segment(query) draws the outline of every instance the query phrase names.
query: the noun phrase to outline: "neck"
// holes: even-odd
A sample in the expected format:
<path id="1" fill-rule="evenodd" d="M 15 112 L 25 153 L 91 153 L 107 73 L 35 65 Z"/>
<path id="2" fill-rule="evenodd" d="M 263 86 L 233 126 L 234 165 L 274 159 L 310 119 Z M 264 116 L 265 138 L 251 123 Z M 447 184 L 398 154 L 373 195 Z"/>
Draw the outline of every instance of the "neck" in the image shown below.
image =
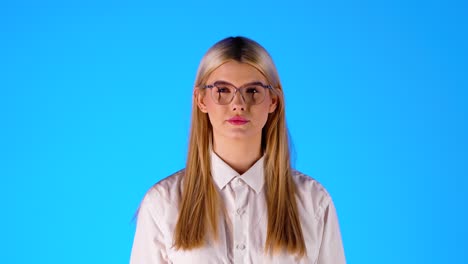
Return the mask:
<path id="1" fill-rule="evenodd" d="M 224 161 L 232 168 L 240 174 L 245 173 L 254 163 L 260 159 L 262 155 L 261 146 L 261 140 L 250 141 L 242 140 L 216 140 L 216 137 L 214 137 L 213 141 L 213 151 Z"/>

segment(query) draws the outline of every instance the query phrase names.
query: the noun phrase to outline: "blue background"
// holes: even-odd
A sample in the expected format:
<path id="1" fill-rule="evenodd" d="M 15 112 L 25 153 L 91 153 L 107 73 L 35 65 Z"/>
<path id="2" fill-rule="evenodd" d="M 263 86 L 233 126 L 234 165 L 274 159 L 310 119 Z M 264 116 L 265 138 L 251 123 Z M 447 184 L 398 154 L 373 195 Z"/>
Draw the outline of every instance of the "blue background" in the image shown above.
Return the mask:
<path id="1" fill-rule="evenodd" d="M 467 192 L 468 161 L 467 86 L 467 3 L 462 1 L 364 1 L 215 1 L 209 2 L 107 1 L 2 1 L 0 5 L 0 201 L 0 263 L 128 263 L 134 229 L 132 218 L 144 193 L 154 183 L 184 166 L 190 119 L 192 88 L 198 64 L 206 49 L 225 36 L 242 35 L 255 39 L 269 50 L 278 67 L 286 95 L 288 121 L 295 148 L 296 167 L 323 183 L 334 199 L 338 211 L 348 263 L 468 263 Z"/>

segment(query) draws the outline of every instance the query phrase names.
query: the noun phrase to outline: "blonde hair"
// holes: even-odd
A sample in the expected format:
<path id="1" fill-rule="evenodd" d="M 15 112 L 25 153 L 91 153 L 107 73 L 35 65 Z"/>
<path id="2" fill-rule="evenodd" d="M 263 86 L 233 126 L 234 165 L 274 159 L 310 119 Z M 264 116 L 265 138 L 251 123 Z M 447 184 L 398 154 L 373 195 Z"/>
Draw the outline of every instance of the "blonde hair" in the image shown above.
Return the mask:
<path id="1" fill-rule="evenodd" d="M 276 67 L 267 51 L 255 41 L 244 37 L 229 37 L 220 41 L 210 48 L 201 61 L 196 77 L 195 86 L 202 87 L 211 73 L 221 65 L 231 60 L 249 64 L 262 73 L 273 88 L 274 95 L 278 97 L 277 109 L 270 114 L 262 132 L 262 149 L 265 157 L 264 161 L 265 191 L 268 215 L 267 235 L 265 245 L 265 251 L 272 253 L 282 250 L 303 256 L 306 250 L 295 197 L 296 190 L 291 174 L 290 154 L 283 93 Z M 218 213 L 220 209 L 224 209 L 210 172 L 210 144 L 212 140 L 212 127 L 206 113 L 200 112 L 194 95 L 192 111 L 192 119 L 187 160 L 180 201 L 180 210 L 174 236 L 174 245 L 176 249 L 188 250 L 203 246 L 205 242 L 205 237 L 208 233 L 216 240 L 218 236 Z"/>

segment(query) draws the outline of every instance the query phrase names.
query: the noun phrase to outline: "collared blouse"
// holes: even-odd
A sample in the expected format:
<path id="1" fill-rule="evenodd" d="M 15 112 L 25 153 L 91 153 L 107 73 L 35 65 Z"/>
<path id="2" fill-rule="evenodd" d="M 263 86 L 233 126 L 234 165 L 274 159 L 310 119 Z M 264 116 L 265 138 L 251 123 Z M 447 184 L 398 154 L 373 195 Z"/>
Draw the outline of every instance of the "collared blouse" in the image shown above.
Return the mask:
<path id="1" fill-rule="evenodd" d="M 296 200 L 304 239 L 306 246 L 306 255 L 301 258 L 286 252 L 279 252 L 272 255 L 264 251 L 267 231 L 267 211 L 264 184 L 263 156 L 248 171 L 240 175 L 213 152 L 211 152 L 212 176 L 224 203 L 226 210 L 226 218 L 220 212 L 219 236 L 216 241 L 207 239 L 205 246 L 191 250 L 176 250 L 173 246 L 174 232 L 178 217 L 179 209 L 180 178 L 184 176 L 184 169 L 164 179 L 153 186 L 146 194 L 140 206 L 138 215 L 137 224 L 130 260 L 130 264 L 189 263 L 217 264 L 226 263 L 305 263 L 328 264 L 346 264 L 337 215 L 331 197 L 321 184 L 312 178 L 297 171 L 293 171 L 293 178 L 296 185 Z"/>

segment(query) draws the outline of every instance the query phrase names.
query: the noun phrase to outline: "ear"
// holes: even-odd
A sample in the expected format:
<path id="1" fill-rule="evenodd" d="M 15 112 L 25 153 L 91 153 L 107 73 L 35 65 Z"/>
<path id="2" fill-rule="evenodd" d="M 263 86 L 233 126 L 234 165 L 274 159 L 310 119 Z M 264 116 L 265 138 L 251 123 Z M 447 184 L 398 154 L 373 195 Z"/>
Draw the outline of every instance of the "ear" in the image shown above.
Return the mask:
<path id="1" fill-rule="evenodd" d="M 278 97 L 277 95 L 273 95 L 271 99 L 271 102 L 269 106 L 269 113 L 273 113 L 276 109 L 278 104 Z"/>
<path id="2" fill-rule="evenodd" d="M 195 87 L 194 91 L 194 95 L 197 102 L 197 105 L 201 112 L 206 113 L 207 113 L 207 109 L 206 105 L 204 101 L 205 98 L 204 93 L 203 95 L 198 87 Z"/>

